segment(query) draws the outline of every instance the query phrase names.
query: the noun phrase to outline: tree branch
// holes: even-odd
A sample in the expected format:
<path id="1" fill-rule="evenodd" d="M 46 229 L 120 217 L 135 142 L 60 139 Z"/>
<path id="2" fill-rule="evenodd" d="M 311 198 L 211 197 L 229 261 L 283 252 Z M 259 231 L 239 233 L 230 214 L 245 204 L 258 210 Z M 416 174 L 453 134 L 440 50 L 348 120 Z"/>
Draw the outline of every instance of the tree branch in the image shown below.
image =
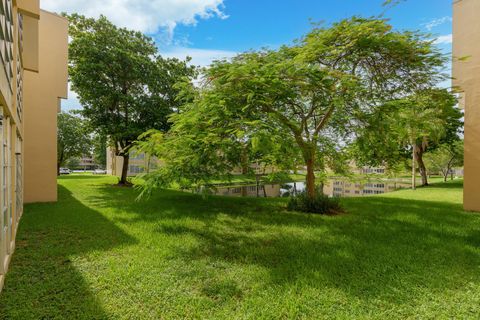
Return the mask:
<path id="1" fill-rule="evenodd" d="M 328 110 L 321 120 L 317 125 L 314 132 L 314 135 L 317 135 L 320 131 L 326 124 L 329 119 L 333 113 L 334 109 L 335 111 L 335 106 L 333 103 L 332 105 Z"/>

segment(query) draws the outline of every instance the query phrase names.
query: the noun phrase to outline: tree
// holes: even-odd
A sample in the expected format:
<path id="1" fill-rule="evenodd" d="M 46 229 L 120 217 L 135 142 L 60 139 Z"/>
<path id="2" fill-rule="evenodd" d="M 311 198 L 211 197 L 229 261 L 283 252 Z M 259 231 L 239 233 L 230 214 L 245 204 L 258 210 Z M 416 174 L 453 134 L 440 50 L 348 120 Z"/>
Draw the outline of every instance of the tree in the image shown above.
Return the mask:
<path id="1" fill-rule="evenodd" d="M 383 5 L 384 6 L 394 6 L 404 1 L 407 1 L 405 0 L 384 0 Z"/>
<path id="2" fill-rule="evenodd" d="M 71 158 L 67 161 L 66 162 L 66 167 L 72 170 L 78 170 L 80 167 L 81 169 L 80 165 L 81 159 L 77 157 L 73 157 L 75 158 Z"/>
<path id="3" fill-rule="evenodd" d="M 418 162 L 420 167 L 420 171 L 423 179 L 422 184 L 427 184 L 426 177 L 425 167 L 419 155 L 428 142 L 429 139 L 438 140 L 443 133 L 443 122 L 438 118 L 435 109 L 423 108 L 415 101 L 411 99 L 407 99 L 393 102 L 398 104 L 398 111 L 392 121 L 396 122 L 395 128 L 397 131 L 401 142 L 411 147 L 412 161 L 412 189 L 416 189 L 416 163 Z M 418 147 L 419 142 L 421 147 Z"/>
<path id="4" fill-rule="evenodd" d="M 167 116 L 178 108 L 176 100 L 177 90 L 174 85 L 177 81 L 186 77 L 193 78 L 196 72 L 195 68 L 187 65 L 187 61 L 180 61 L 176 59 L 164 59 L 160 56 L 153 40 L 139 32 L 116 27 L 103 16 L 96 20 L 74 14 L 68 17 L 70 21 L 70 35 L 72 39 L 69 46 L 70 76 L 72 88 L 78 95 L 83 108 L 81 113 L 88 121 L 91 128 L 101 135 L 109 138 L 117 155 L 123 157 L 123 167 L 119 185 L 126 185 L 130 149 L 138 136 L 149 129 L 168 130 Z"/>
<path id="5" fill-rule="evenodd" d="M 90 146 L 90 138 L 83 119 L 71 114 L 62 112 L 58 114 L 57 146 L 57 174 L 60 175 L 60 167 L 64 165 L 68 161 L 76 157 L 80 157 L 84 154 L 88 153 Z"/>
<path id="6" fill-rule="evenodd" d="M 463 116 L 462 112 L 456 107 L 457 101 L 454 95 L 444 89 L 430 89 L 419 93 L 420 99 L 418 108 L 425 110 L 429 109 L 434 111 L 433 118 L 428 126 L 423 127 L 428 130 L 426 134 L 417 138 L 416 143 L 413 148 L 422 180 L 422 186 L 428 186 L 428 178 L 427 169 L 424 163 L 423 158 L 424 154 L 429 151 L 435 150 L 439 144 L 453 144 L 459 140 L 459 134 L 463 124 L 461 119 Z M 435 125 L 441 125 L 437 129 Z"/>
<path id="7" fill-rule="evenodd" d="M 434 150 L 441 143 L 452 143 L 459 139 L 458 133 L 463 124 L 461 120 L 462 114 L 456 106 L 456 98 L 447 89 L 430 88 L 420 90 L 407 97 L 390 101 L 377 107 L 366 119 L 367 124 L 357 139 L 358 154 L 360 154 L 360 163 L 377 164 L 381 162 L 393 166 L 410 154 L 412 166 L 412 188 L 416 189 L 416 166 L 421 174 L 423 187 L 428 185 L 428 174 L 423 159 L 424 154 L 428 151 Z"/>
<path id="8" fill-rule="evenodd" d="M 275 133 L 262 126 L 260 122 L 253 120 L 253 116 L 242 112 L 233 113 L 225 109 L 219 108 L 213 108 L 208 104 L 191 103 L 184 106 L 181 113 L 172 115 L 171 119 L 174 124 L 166 135 L 154 129 L 144 134 L 136 145 L 135 149 L 161 159 L 163 165 L 152 173 L 145 176 L 144 186 L 150 190 L 157 186 L 169 186 L 172 182 L 183 188 L 189 188 L 208 187 L 214 179 L 229 177 L 231 172 L 237 168 L 241 168 L 244 175 L 253 173 L 250 164 L 258 163 L 264 166 L 271 165 L 281 170 L 292 167 L 292 161 L 295 161 L 295 150 L 291 148 L 292 143 L 282 144 L 286 140 L 280 137 L 281 133 Z"/>
<path id="9" fill-rule="evenodd" d="M 428 169 L 432 172 L 441 172 L 446 183 L 448 176 L 454 167 L 459 167 L 463 166 L 464 154 L 464 147 L 462 139 L 452 143 L 446 144 L 441 144 L 438 148 L 433 151 L 428 153 L 425 160 Z"/>
<path id="10" fill-rule="evenodd" d="M 96 164 L 99 165 L 103 168 L 105 168 L 107 163 L 107 154 L 108 140 L 107 136 L 100 134 L 94 134 L 92 141 L 93 143 L 93 157 Z"/>
<path id="11" fill-rule="evenodd" d="M 307 191 L 309 197 L 316 197 L 315 170 L 324 170 L 330 164 L 334 166 L 343 148 L 349 141 L 349 134 L 355 129 L 358 117 L 371 107 L 388 98 L 407 92 L 412 86 L 429 85 L 437 80 L 432 70 L 441 65 L 444 59 L 431 43 L 418 34 L 408 32 L 402 33 L 393 31 L 384 20 L 353 18 L 333 24 L 330 28 L 317 27 L 294 46 L 241 54 L 229 61 L 215 61 L 204 73 L 205 82 L 191 104 L 187 108 L 187 112 L 181 113 L 174 120 L 177 137 L 184 135 L 189 136 L 188 127 L 177 123 L 197 121 L 208 123 L 201 117 L 191 117 L 190 110 L 219 110 L 222 116 L 219 120 L 230 126 L 230 119 L 241 115 L 247 118 L 241 120 L 249 131 L 271 130 L 276 138 L 283 137 L 281 144 L 289 143 L 300 154 L 307 169 Z M 206 142 L 187 140 L 199 144 L 198 153 L 214 139 L 222 139 L 215 131 L 206 131 Z M 223 156 L 225 152 L 219 152 L 215 157 Z M 227 142 L 238 145 L 234 139 Z"/>

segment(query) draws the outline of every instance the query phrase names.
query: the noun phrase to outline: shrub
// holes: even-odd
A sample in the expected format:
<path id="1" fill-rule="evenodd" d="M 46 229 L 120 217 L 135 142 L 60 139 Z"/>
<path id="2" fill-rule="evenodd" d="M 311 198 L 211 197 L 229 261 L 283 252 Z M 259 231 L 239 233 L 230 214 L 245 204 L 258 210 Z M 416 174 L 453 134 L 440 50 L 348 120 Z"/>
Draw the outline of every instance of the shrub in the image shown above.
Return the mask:
<path id="1" fill-rule="evenodd" d="M 302 192 L 290 198 L 287 207 L 288 211 L 295 211 L 311 213 L 324 214 L 334 214 L 343 211 L 338 198 L 331 198 L 327 196 L 322 193 L 318 192 L 314 198 L 309 198 L 305 192 Z"/>

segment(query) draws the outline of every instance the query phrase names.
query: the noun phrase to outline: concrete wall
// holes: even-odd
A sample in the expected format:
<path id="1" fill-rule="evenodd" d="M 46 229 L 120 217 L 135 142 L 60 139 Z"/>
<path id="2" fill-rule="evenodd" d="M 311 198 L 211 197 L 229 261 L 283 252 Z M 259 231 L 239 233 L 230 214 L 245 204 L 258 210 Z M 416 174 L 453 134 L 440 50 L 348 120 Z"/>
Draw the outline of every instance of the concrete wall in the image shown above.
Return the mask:
<path id="1" fill-rule="evenodd" d="M 57 158 L 57 114 L 60 109 L 60 98 L 67 98 L 67 89 L 68 38 L 68 23 L 66 19 L 57 15 L 42 10 L 40 14 L 39 33 L 39 73 L 26 71 L 24 96 L 25 108 L 24 132 L 25 136 L 24 143 L 25 165 L 25 187 L 24 196 L 25 202 L 51 202 L 57 200 L 56 162 Z"/>
<path id="2" fill-rule="evenodd" d="M 453 54 L 454 58 L 453 67 L 453 85 L 459 87 L 463 93 L 460 101 L 465 110 L 465 141 L 464 196 L 464 206 L 466 210 L 475 211 L 480 211 L 480 0 L 458 0 L 454 2 L 453 27 Z M 466 60 L 462 61 L 464 57 L 468 57 Z"/>

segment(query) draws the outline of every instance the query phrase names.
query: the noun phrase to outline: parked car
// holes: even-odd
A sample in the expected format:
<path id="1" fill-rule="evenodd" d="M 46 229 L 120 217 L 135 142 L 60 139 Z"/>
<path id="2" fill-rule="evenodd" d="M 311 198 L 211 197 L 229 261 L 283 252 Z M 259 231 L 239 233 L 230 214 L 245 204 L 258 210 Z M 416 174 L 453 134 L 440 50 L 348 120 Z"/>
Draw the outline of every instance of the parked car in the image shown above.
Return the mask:
<path id="1" fill-rule="evenodd" d="M 71 173 L 70 169 L 66 168 L 60 168 L 59 172 L 61 176 L 62 175 L 67 175 Z"/>
<path id="2" fill-rule="evenodd" d="M 107 173 L 106 170 L 102 169 L 97 169 L 93 171 L 93 174 L 105 174 Z"/>

